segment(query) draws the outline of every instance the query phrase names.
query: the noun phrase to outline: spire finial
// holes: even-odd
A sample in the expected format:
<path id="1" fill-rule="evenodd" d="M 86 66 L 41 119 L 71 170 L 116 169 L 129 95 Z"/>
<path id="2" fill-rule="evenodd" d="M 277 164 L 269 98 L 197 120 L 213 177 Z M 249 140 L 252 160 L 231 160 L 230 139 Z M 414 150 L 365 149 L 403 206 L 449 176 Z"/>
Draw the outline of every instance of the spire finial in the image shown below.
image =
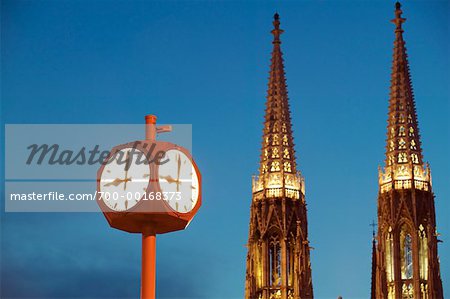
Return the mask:
<path id="1" fill-rule="evenodd" d="M 370 225 L 372 228 L 373 241 L 374 239 L 375 241 L 375 228 L 377 225 L 373 219 L 372 222 Z"/>
<path id="2" fill-rule="evenodd" d="M 284 32 L 280 27 L 279 14 L 276 12 L 274 15 L 274 20 L 273 22 L 274 28 L 271 32 L 274 36 L 273 44 L 279 44 L 281 43 L 280 39 L 280 35 Z"/>
<path id="3" fill-rule="evenodd" d="M 394 19 L 390 21 L 396 25 L 396 32 L 403 32 L 402 27 L 402 22 L 403 24 L 406 20 L 406 19 L 401 17 L 402 13 L 401 7 L 401 3 L 397 1 L 395 5 L 395 19 Z"/>
<path id="4" fill-rule="evenodd" d="M 378 297 L 376 297 L 376 293 L 377 287 L 376 289 L 377 282 L 376 284 L 377 270 L 377 259 L 376 250 L 375 229 L 376 224 L 373 219 L 371 226 L 373 227 L 372 252 L 372 264 L 371 283 L 371 297 L 369 298 L 374 299 Z"/>

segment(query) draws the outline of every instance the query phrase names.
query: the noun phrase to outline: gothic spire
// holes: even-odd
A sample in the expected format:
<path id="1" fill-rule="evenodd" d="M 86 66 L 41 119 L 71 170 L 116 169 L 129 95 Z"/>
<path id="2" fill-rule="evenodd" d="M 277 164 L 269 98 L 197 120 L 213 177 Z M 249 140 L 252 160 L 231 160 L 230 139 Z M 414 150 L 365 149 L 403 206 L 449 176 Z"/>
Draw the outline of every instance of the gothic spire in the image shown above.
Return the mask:
<path id="1" fill-rule="evenodd" d="M 373 220 L 371 226 L 373 227 L 372 234 L 372 258 L 371 287 L 371 299 L 376 299 L 376 252 L 376 246 L 375 227 L 376 225 L 374 221 Z"/>
<path id="2" fill-rule="evenodd" d="M 372 245 L 372 264 L 371 283 L 371 299 L 376 299 L 376 245 L 375 238 L 373 238 Z"/>
<path id="3" fill-rule="evenodd" d="M 442 283 L 439 270 L 438 243 L 436 236 L 436 217 L 430 170 L 428 166 L 423 164 L 421 147 L 414 99 L 402 27 L 405 21 L 402 17 L 401 5 L 396 2 L 395 17 L 392 21 L 395 25 L 395 37 L 391 79 L 386 156 L 386 168 L 379 171 L 379 187 L 377 212 L 378 216 L 378 234 L 372 245 L 372 298 L 432 298 L 443 299 Z"/>
<path id="4" fill-rule="evenodd" d="M 289 173 L 296 174 L 296 169 L 295 156 L 292 132 L 290 113 L 282 53 L 280 45 L 281 43 L 280 35 L 284 32 L 280 27 L 280 20 L 277 12 L 274 16 L 273 24 L 274 28 L 271 32 L 273 35 L 273 49 L 272 53 L 266 105 L 261 159 L 260 168 L 260 176 L 269 173 Z"/>
<path id="5" fill-rule="evenodd" d="M 408 56 L 406 52 L 405 42 L 403 38 L 403 30 L 402 26 L 406 19 L 402 17 L 401 3 L 396 2 L 395 17 L 391 22 L 395 24 L 395 36 L 392 67 L 389 106 L 389 113 L 386 152 L 386 167 L 404 164 L 409 165 L 414 164 L 423 166 L 421 146 L 415 105 L 414 96 L 410 75 Z"/>
<path id="6" fill-rule="evenodd" d="M 280 35 L 284 32 L 280 28 L 279 15 L 275 13 L 273 23 L 273 46 L 267 95 L 259 176 L 254 176 L 252 184 L 252 194 L 246 275 L 246 299 L 265 298 L 313 298 L 313 293 L 310 256 L 310 243 L 308 239 L 308 227 L 306 203 L 303 178 L 296 170 L 289 106 L 282 54 L 280 47 L 281 43 Z"/>

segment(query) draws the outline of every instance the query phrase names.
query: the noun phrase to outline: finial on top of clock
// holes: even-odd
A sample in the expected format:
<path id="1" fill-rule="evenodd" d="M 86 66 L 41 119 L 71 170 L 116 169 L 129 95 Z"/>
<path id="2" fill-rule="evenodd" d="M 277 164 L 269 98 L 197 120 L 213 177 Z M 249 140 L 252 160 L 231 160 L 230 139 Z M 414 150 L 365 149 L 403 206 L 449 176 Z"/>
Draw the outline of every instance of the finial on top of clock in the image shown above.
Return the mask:
<path id="1" fill-rule="evenodd" d="M 156 138 L 156 134 L 159 133 L 170 132 L 172 131 L 172 127 L 171 125 L 163 126 L 156 127 L 157 116 L 149 114 L 145 116 L 146 130 L 146 140 L 149 140 L 154 141 Z"/>
<path id="2" fill-rule="evenodd" d="M 146 124 L 156 124 L 157 118 L 157 116 L 155 115 L 150 114 L 145 116 Z"/>

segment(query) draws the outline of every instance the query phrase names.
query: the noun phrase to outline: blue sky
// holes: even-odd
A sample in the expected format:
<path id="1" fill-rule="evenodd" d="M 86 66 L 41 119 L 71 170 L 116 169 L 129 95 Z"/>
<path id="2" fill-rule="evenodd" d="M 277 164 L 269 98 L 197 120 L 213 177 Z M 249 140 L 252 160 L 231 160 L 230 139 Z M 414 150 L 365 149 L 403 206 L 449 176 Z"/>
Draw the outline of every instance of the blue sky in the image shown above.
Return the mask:
<path id="1" fill-rule="evenodd" d="M 165 123 L 189 123 L 193 125 L 193 152 L 203 176 L 203 206 L 187 231 L 158 236 L 157 283 L 159 297 L 220 298 L 242 298 L 244 290 L 245 262 L 251 194 L 251 175 L 257 172 L 271 45 L 272 15 L 278 10 L 285 33 L 282 38 L 298 162 L 306 180 L 310 240 L 314 249 L 311 254 L 315 298 L 367 298 L 370 291 L 371 231 L 369 224 L 376 217 L 377 167 L 383 163 L 391 60 L 393 41 L 393 1 L 241 1 L 67 1 L 1 1 L 1 71 L 2 123 L 141 123 L 145 114 L 154 113 Z M 110 229 L 102 215 L 94 213 L 2 213 L 1 230 L 2 297 L 137 297 L 139 293 L 141 237 Z M 405 1 L 403 8 L 407 21 L 404 26 L 425 158 L 431 164 L 436 202 L 438 228 L 444 241 L 439 248 L 444 291 L 450 291 L 450 218 L 450 186 L 449 61 L 449 1 Z"/>

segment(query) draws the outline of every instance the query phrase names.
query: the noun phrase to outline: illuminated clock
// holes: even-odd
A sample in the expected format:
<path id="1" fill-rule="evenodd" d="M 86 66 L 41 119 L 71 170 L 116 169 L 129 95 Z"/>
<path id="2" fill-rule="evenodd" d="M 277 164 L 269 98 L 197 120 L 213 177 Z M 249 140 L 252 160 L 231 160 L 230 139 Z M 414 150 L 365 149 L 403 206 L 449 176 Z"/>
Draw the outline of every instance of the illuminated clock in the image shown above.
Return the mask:
<path id="1" fill-rule="evenodd" d="M 97 173 L 97 201 L 100 208 L 110 225 L 115 228 L 130 232 L 142 232 L 148 230 L 158 234 L 185 229 L 200 208 L 202 200 L 201 183 L 201 175 L 193 159 L 188 150 L 173 143 L 158 141 L 150 142 L 146 140 L 140 140 L 116 146 L 111 150 L 110 154 Z"/>
<path id="2" fill-rule="evenodd" d="M 142 233 L 142 267 L 141 298 L 155 298 L 155 264 L 155 254 L 156 234 L 162 234 L 185 229 L 198 211 L 201 205 L 201 175 L 188 150 L 175 144 L 156 140 L 157 133 L 171 132 L 172 126 L 164 126 L 156 127 L 156 115 L 146 115 L 145 140 L 139 140 L 115 146 L 109 153 L 97 172 L 97 186 L 96 199 L 100 209 L 111 227 L 132 233 Z"/>
<path id="3" fill-rule="evenodd" d="M 117 151 L 106 163 L 101 174 L 100 181 L 100 192 L 101 198 L 107 207 L 114 211 L 128 211 L 138 204 L 140 200 L 144 197 L 150 180 L 150 168 L 148 163 L 139 163 L 138 161 L 145 154 L 138 149 L 129 147 Z"/>
<path id="4" fill-rule="evenodd" d="M 183 151 L 176 149 L 169 149 L 165 154 L 161 164 L 158 168 L 158 179 L 160 188 L 164 199 L 171 209 L 179 213 L 188 213 L 192 211 L 196 205 L 200 195 L 199 176 L 197 169 L 190 157 L 187 156 Z"/>

